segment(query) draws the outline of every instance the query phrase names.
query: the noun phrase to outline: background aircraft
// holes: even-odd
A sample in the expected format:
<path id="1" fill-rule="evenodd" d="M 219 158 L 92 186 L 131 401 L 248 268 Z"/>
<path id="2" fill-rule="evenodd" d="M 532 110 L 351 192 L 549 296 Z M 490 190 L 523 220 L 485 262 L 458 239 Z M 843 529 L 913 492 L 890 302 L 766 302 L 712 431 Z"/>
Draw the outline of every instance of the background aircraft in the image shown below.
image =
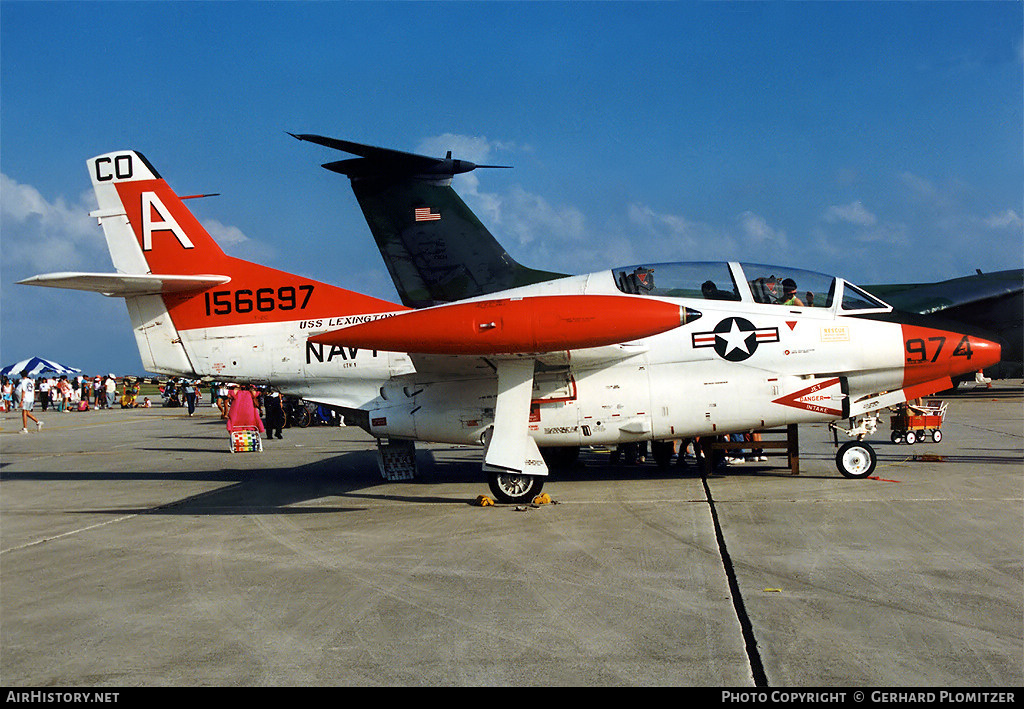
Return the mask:
<path id="1" fill-rule="evenodd" d="M 1019 378 L 1024 376 L 1024 283 L 1024 270 L 1018 269 L 971 275 L 933 283 L 865 286 L 865 289 L 890 303 L 899 312 L 923 316 L 921 320 L 936 326 L 971 332 L 1000 343 L 1002 347 L 1002 361 L 986 369 L 986 374 L 995 378 Z"/>
<path id="2" fill-rule="evenodd" d="M 678 438 L 709 437 L 797 423 L 855 418 L 869 420 L 881 409 L 949 387 L 952 378 L 998 362 L 1000 345 L 977 337 L 892 321 L 890 306 L 841 278 L 781 266 L 751 263 L 636 264 L 578 276 L 559 277 L 421 309 L 395 304 L 226 255 L 141 153 L 118 150 L 87 161 L 99 208 L 91 214 L 101 223 L 116 273 L 54 273 L 26 279 L 23 284 L 87 290 L 125 298 L 145 369 L 167 374 L 272 383 L 282 391 L 346 410 L 379 441 L 383 473 L 390 476 L 414 464 L 413 441 L 480 445 L 492 492 L 506 502 L 528 500 L 539 492 L 549 471 L 539 449 L 655 441 L 661 448 Z M 440 283 L 446 296 L 483 287 L 468 270 L 451 270 L 436 226 L 452 220 L 463 230 L 477 233 L 483 228 L 447 185 L 451 175 L 474 165 L 358 146 L 366 155 L 329 166 L 351 178 L 367 217 L 386 244 L 396 243 L 413 267 L 395 272 L 416 276 L 421 258 L 428 265 L 422 298 L 433 298 L 432 284 Z M 875 469 L 874 451 L 859 438 L 838 449 L 836 464 L 847 477 L 865 477 Z M 537 278 L 537 272 L 512 267 L 513 278 Z"/>
<path id="3" fill-rule="evenodd" d="M 363 158 L 326 163 L 322 167 L 347 176 L 403 304 L 417 308 L 491 294 L 513 287 L 534 284 L 570 275 L 527 268 L 513 259 L 450 186 L 450 177 L 481 167 L 465 161 L 427 157 L 315 135 L 293 135 L 299 139 L 357 155 Z M 870 285 L 863 288 L 893 306 L 903 320 L 918 314 L 923 325 L 968 332 L 1002 344 L 1003 360 L 985 371 L 991 377 L 1023 377 L 1024 271 L 1019 269 L 961 277 L 937 283 Z M 414 205 L 428 201 L 444 212 L 444 219 L 424 218 L 410 225 L 402 218 Z M 390 165 L 389 177 L 368 179 L 367 165 Z"/>

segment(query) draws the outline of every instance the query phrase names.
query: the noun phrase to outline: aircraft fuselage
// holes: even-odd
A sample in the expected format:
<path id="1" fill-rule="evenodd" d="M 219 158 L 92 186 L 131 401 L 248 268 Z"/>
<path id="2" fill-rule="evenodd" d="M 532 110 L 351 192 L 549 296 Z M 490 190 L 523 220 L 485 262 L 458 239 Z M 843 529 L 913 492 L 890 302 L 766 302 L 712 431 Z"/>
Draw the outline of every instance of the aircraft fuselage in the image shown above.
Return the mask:
<path id="1" fill-rule="evenodd" d="M 874 319 L 863 310 L 844 310 L 841 297 L 826 308 L 754 302 L 745 291 L 740 301 L 656 296 L 701 313 L 698 319 L 662 334 L 619 345 L 537 354 L 528 431 L 539 447 L 606 444 L 724 434 L 796 423 L 836 420 L 905 401 L 922 385 L 941 386 L 949 377 L 985 366 L 991 352 L 977 339 Z M 444 355 L 431 355 L 423 371 L 417 371 L 415 355 L 309 342 L 309 336 L 354 323 L 341 316 L 275 324 L 215 327 L 183 332 L 182 342 L 196 371 L 218 378 L 269 381 L 284 392 L 341 407 L 367 411 L 368 430 L 378 438 L 424 440 L 462 444 L 480 444 L 495 415 L 497 388 L 492 358 L 482 355 L 471 369 L 462 364 L 456 377 L 444 372 Z M 607 271 L 525 287 L 494 296 L 528 297 L 537 294 L 619 294 L 611 273 Z"/>

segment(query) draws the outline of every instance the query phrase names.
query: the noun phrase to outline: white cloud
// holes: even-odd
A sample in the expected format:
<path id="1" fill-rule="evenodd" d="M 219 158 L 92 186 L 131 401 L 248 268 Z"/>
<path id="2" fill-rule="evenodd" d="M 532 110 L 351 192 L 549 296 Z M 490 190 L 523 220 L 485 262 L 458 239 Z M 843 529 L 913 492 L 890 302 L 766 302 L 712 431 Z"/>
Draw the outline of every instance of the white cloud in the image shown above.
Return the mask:
<path id="1" fill-rule="evenodd" d="M 860 264 L 872 262 L 879 264 L 878 256 L 880 247 L 891 249 L 903 249 L 909 242 L 907 225 L 900 222 L 884 221 L 866 208 L 860 199 L 850 203 L 830 206 L 821 216 L 819 224 L 811 232 L 815 251 L 834 269 L 844 270 L 851 266 L 860 271 Z M 876 264 L 870 270 L 877 270 Z"/>
<path id="2" fill-rule="evenodd" d="M 222 248 L 226 249 L 233 246 L 243 244 L 249 241 L 248 237 L 237 227 L 225 225 L 217 220 L 210 219 L 203 221 L 203 226 L 207 231 Z"/>
<path id="3" fill-rule="evenodd" d="M 641 228 L 645 235 L 655 238 L 656 249 L 673 258 L 677 258 L 679 254 L 697 254 L 707 250 L 709 243 L 720 243 L 724 235 L 707 224 L 690 220 L 681 215 L 659 212 L 647 205 L 632 203 L 627 206 L 627 214 L 630 225 Z M 700 258 L 691 256 L 695 261 Z"/>
<path id="4" fill-rule="evenodd" d="M 771 262 L 785 253 L 789 241 L 785 231 L 772 226 L 765 217 L 748 210 L 740 213 L 730 223 L 718 225 L 692 220 L 682 215 L 658 212 L 649 206 L 633 203 L 627 207 L 628 220 L 635 231 L 639 227 L 639 240 L 652 244 L 660 261 L 687 261 L 752 259 Z"/>
<path id="5" fill-rule="evenodd" d="M 858 232 L 855 237 L 859 242 L 869 244 L 876 244 L 880 243 L 895 247 L 899 247 L 906 246 L 909 242 L 907 227 L 905 224 L 887 222 L 868 229 L 864 229 Z"/>
<path id="6" fill-rule="evenodd" d="M 552 239 L 557 243 L 568 241 L 572 242 L 579 241 L 585 234 L 585 220 L 581 211 L 571 206 L 555 206 L 539 195 L 525 191 L 521 187 L 515 186 L 503 197 L 497 197 L 496 202 L 498 209 L 494 228 L 512 236 L 520 245 L 526 245 L 537 240 Z"/>
<path id="7" fill-rule="evenodd" d="M 255 262 L 265 262 L 273 260 L 276 254 L 276 250 L 260 241 L 251 239 L 237 227 L 225 224 L 215 219 L 203 219 L 202 225 L 218 245 L 229 255 Z"/>
<path id="8" fill-rule="evenodd" d="M 855 226 L 866 227 L 874 226 L 878 221 L 877 217 L 866 209 L 860 200 L 858 200 L 846 205 L 834 205 L 828 208 L 823 217 L 827 223 L 847 223 Z"/>
<path id="9" fill-rule="evenodd" d="M 91 189 L 81 194 L 75 202 L 70 203 L 61 196 L 49 201 L 34 187 L 20 183 L 4 174 L 0 174 L 0 226 L 4 267 L 13 271 L 19 277 L 49 271 L 87 270 L 108 271 L 112 268 L 102 229 L 89 213 L 96 209 L 95 195 Z M 264 260 L 273 256 L 273 250 L 250 239 L 239 229 L 214 219 L 205 219 L 203 225 L 218 244 L 228 253 L 252 260 Z"/>
<path id="10" fill-rule="evenodd" d="M 0 229 L 3 235 L 2 245 L 4 265 L 19 270 L 72 270 L 109 261 L 102 232 L 88 213 L 97 207 L 91 190 L 79 197 L 77 202 L 70 204 L 61 196 L 50 202 L 34 187 L 20 183 L 4 174 L 0 174 Z"/>
<path id="11" fill-rule="evenodd" d="M 651 206 L 632 203 L 627 208 L 628 219 L 632 224 L 642 227 L 652 234 L 689 240 L 700 235 L 703 228 L 696 223 L 678 215 L 656 212 Z"/>
<path id="12" fill-rule="evenodd" d="M 938 191 L 932 182 L 922 177 L 913 174 L 909 172 L 903 172 L 898 175 L 899 181 L 911 191 L 915 196 L 933 198 Z"/>
<path id="13" fill-rule="evenodd" d="M 770 245 L 780 249 L 784 249 L 788 246 L 785 232 L 771 227 L 764 218 L 750 211 L 744 211 L 738 219 L 746 243 L 752 245 Z"/>
<path id="14" fill-rule="evenodd" d="M 1001 229 L 1010 228 L 1020 230 L 1024 224 L 1021 217 L 1013 209 L 1007 209 L 1001 213 L 992 215 L 984 220 L 985 225 L 993 229 Z"/>
<path id="15" fill-rule="evenodd" d="M 420 142 L 416 149 L 418 153 L 433 157 L 444 157 L 450 150 L 454 159 L 468 161 L 480 164 L 490 164 L 492 150 L 510 151 L 515 149 L 515 144 L 506 142 L 493 141 L 481 136 L 469 136 L 448 133 L 437 136 L 426 138 Z"/>

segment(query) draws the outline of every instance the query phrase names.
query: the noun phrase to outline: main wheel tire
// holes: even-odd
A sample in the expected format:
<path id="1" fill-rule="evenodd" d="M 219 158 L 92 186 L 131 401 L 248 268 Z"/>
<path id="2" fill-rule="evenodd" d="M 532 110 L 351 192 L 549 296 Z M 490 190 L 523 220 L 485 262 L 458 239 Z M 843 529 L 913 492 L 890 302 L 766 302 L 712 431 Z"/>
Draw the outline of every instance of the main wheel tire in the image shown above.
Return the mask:
<path id="1" fill-rule="evenodd" d="M 844 477 L 856 479 L 869 477 L 875 468 L 877 461 L 876 455 L 871 445 L 858 441 L 852 441 L 843 445 L 836 454 L 836 466 Z"/>
<path id="2" fill-rule="evenodd" d="M 903 438 L 902 434 L 898 431 L 893 431 L 891 435 L 891 441 L 896 444 L 902 443 Z"/>
<path id="3" fill-rule="evenodd" d="M 938 443 L 942 440 L 942 434 L 940 430 L 937 429 L 932 432 L 932 436 L 933 442 Z"/>
<path id="4" fill-rule="evenodd" d="M 918 439 L 916 432 L 912 430 L 907 431 L 905 436 L 905 440 L 908 445 L 913 445 Z"/>
<path id="5" fill-rule="evenodd" d="M 502 502 L 515 504 L 529 502 L 540 493 L 544 483 L 544 477 L 521 474 L 492 472 L 489 476 L 489 486 L 493 494 Z"/>

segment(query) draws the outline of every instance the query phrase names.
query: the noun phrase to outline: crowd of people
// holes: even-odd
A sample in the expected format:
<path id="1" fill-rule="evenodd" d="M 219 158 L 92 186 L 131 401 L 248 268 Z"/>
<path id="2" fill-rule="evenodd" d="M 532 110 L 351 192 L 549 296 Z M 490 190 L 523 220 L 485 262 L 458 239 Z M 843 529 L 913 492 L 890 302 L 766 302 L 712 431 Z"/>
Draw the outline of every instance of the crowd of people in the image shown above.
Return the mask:
<path id="1" fill-rule="evenodd" d="M 225 420 L 228 432 L 244 428 L 253 428 L 273 438 L 282 439 L 286 418 L 282 395 L 276 390 L 266 387 L 259 387 L 249 384 L 236 384 L 224 382 L 214 382 L 209 385 L 212 403 L 219 409 L 221 419 Z M 201 382 L 187 379 L 175 379 L 168 382 L 161 391 L 167 406 L 186 406 L 189 417 L 194 416 L 196 408 L 203 400 Z"/>
<path id="2" fill-rule="evenodd" d="M 24 371 L 16 378 L 0 377 L 0 412 L 21 412 L 23 423 L 20 433 L 27 433 L 28 420 L 35 422 L 38 431 L 44 424 L 33 413 L 50 411 L 62 413 L 117 408 L 151 408 L 153 404 L 149 397 L 141 395 L 142 378 L 129 376 L 118 379 L 114 374 L 91 376 L 82 375 L 42 375 L 34 378 Z M 230 431 L 240 427 L 251 427 L 278 439 L 283 438 L 282 432 L 286 424 L 286 415 L 282 396 L 278 391 L 265 387 L 214 382 L 208 386 L 212 404 L 216 406 Z M 173 378 L 158 386 L 162 406 L 185 407 L 190 418 L 204 399 L 202 381 L 180 378 Z"/>
<path id="3" fill-rule="evenodd" d="M 50 410 L 57 412 L 86 411 L 92 409 L 113 408 L 119 404 L 123 409 L 140 405 L 137 400 L 140 389 L 140 379 L 127 377 L 122 380 L 120 399 L 118 395 L 119 385 L 114 374 L 90 376 L 77 375 L 41 376 L 34 378 L 23 372 L 17 380 L 6 376 L 0 377 L 0 390 L 2 394 L 0 401 L 0 411 L 12 411 L 21 409 L 22 401 L 15 395 L 20 385 L 23 398 L 27 390 L 31 389 L 32 408 L 38 407 L 43 412 Z"/>

